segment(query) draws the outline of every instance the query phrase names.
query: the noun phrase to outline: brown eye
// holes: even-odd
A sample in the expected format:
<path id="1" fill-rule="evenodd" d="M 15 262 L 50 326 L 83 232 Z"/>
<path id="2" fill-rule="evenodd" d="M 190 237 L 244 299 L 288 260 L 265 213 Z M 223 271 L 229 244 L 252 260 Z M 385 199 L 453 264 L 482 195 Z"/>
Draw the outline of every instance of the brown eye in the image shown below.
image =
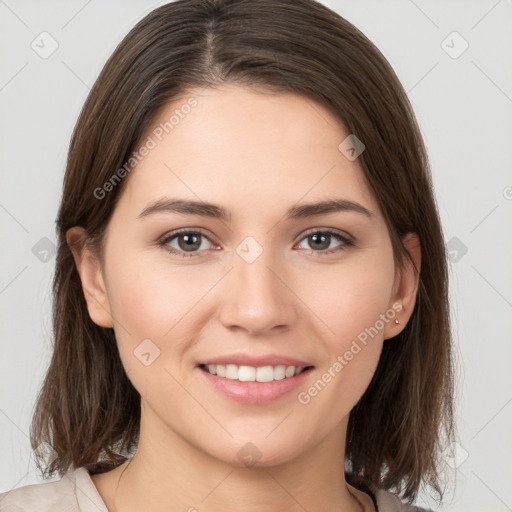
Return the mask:
<path id="1" fill-rule="evenodd" d="M 164 238 L 159 244 L 160 246 L 165 248 L 169 252 L 184 257 L 191 257 L 208 249 L 208 243 L 211 243 L 207 236 L 199 231 L 184 230 L 178 232 L 172 233 Z"/>
<path id="2" fill-rule="evenodd" d="M 177 235 L 178 244 L 180 248 L 185 251 L 193 251 L 199 249 L 201 245 L 201 239 L 202 235 L 193 233 L 194 234 L 183 234 Z"/>
<path id="3" fill-rule="evenodd" d="M 308 236 L 308 242 L 310 246 L 320 250 L 324 250 L 329 248 L 331 240 L 331 235 L 322 233 L 317 233 Z"/>
<path id="4" fill-rule="evenodd" d="M 330 230 L 316 230 L 308 234 L 301 240 L 306 240 L 308 245 L 312 252 L 317 253 L 320 255 L 327 254 L 344 250 L 348 247 L 353 245 L 353 242 L 338 232 Z M 341 243 L 332 248 L 331 244 L 335 240 Z M 307 249 L 309 247 L 301 247 Z"/>

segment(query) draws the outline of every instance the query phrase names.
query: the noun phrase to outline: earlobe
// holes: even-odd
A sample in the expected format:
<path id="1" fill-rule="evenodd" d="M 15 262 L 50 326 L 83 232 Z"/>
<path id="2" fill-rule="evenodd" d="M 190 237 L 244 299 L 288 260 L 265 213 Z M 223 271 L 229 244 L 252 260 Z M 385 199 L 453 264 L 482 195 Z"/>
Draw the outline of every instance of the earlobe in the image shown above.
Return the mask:
<path id="1" fill-rule="evenodd" d="M 384 339 L 392 338 L 402 331 L 412 315 L 416 301 L 421 269 L 421 246 L 418 235 L 414 233 L 409 233 L 401 240 L 411 259 L 404 257 L 402 268 L 397 273 L 397 281 L 394 288 L 395 291 L 388 308 L 394 309 L 396 315 L 392 322 L 389 322 L 386 326 L 384 334 Z M 394 320 L 398 319 L 398 323 Z"/>
<path id="2" fill-rule="evenodd" d="M 84 228 L 76 226 L 68 230 L 66 234 L 66 240 L 72 252 L 80 279 L 89 314 L 94 323 L 99 326 L 109 328 L 114 326 L 111 314 L 107 293 L 100 262 L 98 259 L 85 244 L 86 234 Z"/>

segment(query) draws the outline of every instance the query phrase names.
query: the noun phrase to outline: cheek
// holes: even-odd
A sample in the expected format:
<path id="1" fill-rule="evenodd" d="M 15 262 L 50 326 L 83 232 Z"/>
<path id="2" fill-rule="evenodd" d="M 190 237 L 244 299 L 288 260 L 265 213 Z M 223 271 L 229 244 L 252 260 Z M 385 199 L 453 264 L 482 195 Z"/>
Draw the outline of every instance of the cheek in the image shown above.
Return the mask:
<path id="1" fill-rule="evenodd" d="M 161 338 L 187 313 L 205 292 L 208 284 L 204 281 L 205 273 L 192 272 L 177 265 L 170 265 L 166 260 L 163 248 L 162 254 L 156 253 L 159 249 L 142 250 L 130 247 L 122 247 L 117 250 L 113 239 L 110 250 L 110 258 L 107 264 L 109 299 L 112 313 L 119 324 L 126 325 L 128 331 L 134 331 L 133 335 Z"/>
<path id="2" fill-rule="evenodd" d="M 383 330 L 382 322 L 378 322 L 380 315 L 387 311 L 392 292 L 394 277 L 394 264 L 391 249 L 387 251 L 369 251 L 360 257 L 357 255 L 338 265 L 327 265 L 323 268 L 319 268 L 313 273 L 304 273 L 297 279 L 298 293 L 309 310 L 315 313 L 323 327 L 322 339 L 327 339 L 331 350 L 344 350 L 350 341 L 376 324 L 379 331 Z"/>
<path id="3" fill-rule="evenodd" d="M 202 317 L 207 314 L 205 308 L 208 302 L 203 298 L 214 285 L 217 278 L 205 272 L 190 272 L 178 267 L 173 268 L 165 264 L 165 258 L 157 261 L 127 248 L 117 252 L 112 248 L 107 268 L 110 309 L 115 321 L 115 331 L 121 357 L 126 370 L 141 372 L 141 363 L 151 361 L 151 370 L 173 366 L 176 361 L 181 361 L 186 352 L 188 340 L 197 339 Z M 149 352 L 150 356 L 140 357 Z"/>
<path id="4" fill-rule="evenodd" d="M 361 259 L 349 266 L 331 267 L 325 276 L 318 274 L 309 282 L 303 281 L 302 293 L 309 297 L 308 306 L 320 315 L 323 347 L 326 352 L 326 356 L 321 367 L 317 369 L 316 379 L 309 388 L 300 390 L 297 399 L 302 406 L 307 406 L 312 417 L 329 417 L 331 421 L 326 421 L 326 427 L 337 422 L 349 412 L 364 393 L 370 382 L 377 367 L 382 349 L 385 324 L 393 322 L 394 310 L 388 310 L 394 279 L 394 265 L 391 252 L 385 255 L 381 252 L 379 257 L 375 254 L 372 261 Z"/>
<path id="5" fill-rule="evenodd" d="M 109 301 L 112 314 L 120 327 L 125 327 L 124 332 L 128 331 L 134 340 L 140 337 L 160 337 L 170 326 L 171 319 L 177 314 L 176 308 L 179 304 L 178 293 L 183 298 L 183 289 L 179 293 L 176 285 L 172 286 L 152 269 L 147 268 L 132 259 L 125 259 L 122 266 L 120 265 L 113 267 L 109 274 L 109 281 L 108 285 L 110 290 Z"/>

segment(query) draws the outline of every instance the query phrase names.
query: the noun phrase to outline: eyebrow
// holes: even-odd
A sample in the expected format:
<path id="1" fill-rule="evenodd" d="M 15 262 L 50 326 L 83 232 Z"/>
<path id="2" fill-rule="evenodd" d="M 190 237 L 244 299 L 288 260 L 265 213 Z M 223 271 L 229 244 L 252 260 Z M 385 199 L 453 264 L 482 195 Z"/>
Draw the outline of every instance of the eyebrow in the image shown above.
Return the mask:
<path id="1" fill-rule="evenodd" d="M 137 218 L 143 218 L 156 213 L 176 213 L 215 218 L 227 221 L 231 220 L 231 212 L 218 205 L 201 201 L 188 200 L 173 198 L 162 198 L 150 204 L 139 214 Z M 373 213 L 362 205 L 356 202 L 344 199 L 332 199 L 326 201 L 296 205 L 290 208 L 285 215 L 286 220 L 297 220 L 330 213 L 339 212 L 354 212 L 359 213 L 371 218 Z"/>

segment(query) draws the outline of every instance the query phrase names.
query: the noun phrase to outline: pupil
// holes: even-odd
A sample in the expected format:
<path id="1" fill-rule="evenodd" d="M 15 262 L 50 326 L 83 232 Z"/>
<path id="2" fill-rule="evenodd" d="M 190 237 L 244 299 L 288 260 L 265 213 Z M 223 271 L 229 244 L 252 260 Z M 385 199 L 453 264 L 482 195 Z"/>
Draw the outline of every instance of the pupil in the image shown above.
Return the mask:
<path id="1" fill-rule="evenodd" d="M 328 247 L 329 245 L 328 238 L 329 240 L 329 235 L 321 234 L 315 234 L 310 237 L 312 239 L 313 239 L 318 248 L 324 249 Z M 323 244 L 320 241 L 320 244 L 317 243 L 319 238 L 322 238 L 323 240 Z M 324 247 L 319 247 L 319 245 L 322 245 L 326 246 Z M 327 240 L 327 244 L 326 242 Z"/>
<path id="2" fill-rule="evenodd" d="M 197 249 L 200 245 L 200 241 L 198 244 L 199 237 L 196 235 L 182 235 L 182 237 L 178 240 L 185 240 L 184 246 L 180 243 L 181 248 L 188 250 L 192 248 L 193 249 Z"/>

